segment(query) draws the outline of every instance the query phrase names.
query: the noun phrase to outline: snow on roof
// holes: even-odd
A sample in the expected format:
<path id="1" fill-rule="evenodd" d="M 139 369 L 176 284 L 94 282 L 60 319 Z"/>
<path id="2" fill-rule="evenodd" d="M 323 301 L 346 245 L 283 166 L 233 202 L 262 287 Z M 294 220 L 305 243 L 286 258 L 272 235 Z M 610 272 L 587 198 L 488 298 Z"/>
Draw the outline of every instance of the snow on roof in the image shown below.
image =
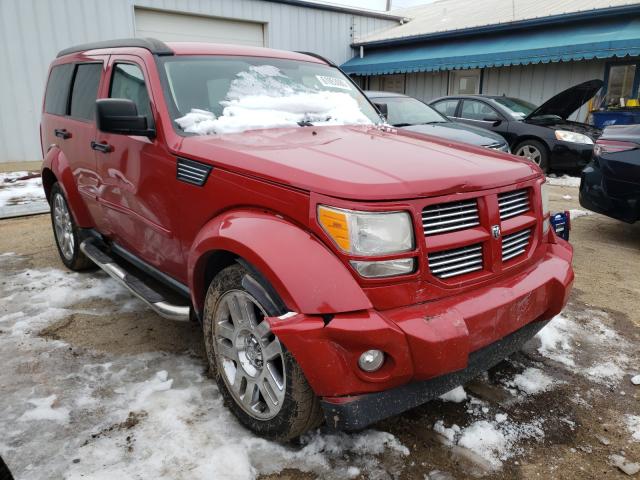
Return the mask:
<path id="1" fill-rule="evenodd" d="M 527 20 L 540 19 L 547 17 L 631 5 L 640 5 L 639 0 L 482 0 L 437 0 L 429 4 L 395 10 L 391 13 L 410 19 L 409 21 L 391 28 L 356 38 L 354 44 L 365 44 L 374 42 L 433 34 L 509 23 Z"/>

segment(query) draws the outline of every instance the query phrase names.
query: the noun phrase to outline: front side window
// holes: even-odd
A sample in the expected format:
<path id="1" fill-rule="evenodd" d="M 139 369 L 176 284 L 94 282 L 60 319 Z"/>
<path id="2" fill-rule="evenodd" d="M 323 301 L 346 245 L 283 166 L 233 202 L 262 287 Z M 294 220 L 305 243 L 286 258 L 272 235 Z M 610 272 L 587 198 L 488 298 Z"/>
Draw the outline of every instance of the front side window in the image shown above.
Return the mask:
<path id="1" fill-rule="evenodd" d="M 134 64 L 118 63 L 113 67 L 113 72 L 109 96 L 111 98 L 119 98 L 128 99 L 134 102 L 137 106 L 138 114 L 150 118 L 151 114 L 150 101 L 143 73 L 140 67 Z"/>
<path id="2" fill-rule="evenodd" d="M 455 116 L 458 103 L 458 100 L 444 100 L 433 105 L 435 109 L 443 115 L 451 117 Z"/>
<path id="3" fill-rule="evenodd" d="M 473 120 L 478 120 L 483 121 L 490 118 L 494 118 L 498 117 L 497 112 L 492 108 L 483 102 L 472 100 L 463 100 L 463 103 L 461 113 L 461 118 Z"/>
<path id="4" fill-rule="evenodd" d="M 74 68 L 74 64 L 63 64 L 52 67 L 46 89 L 44 109 L 46 113 L 58 115 L 67 115 L 68 97 Z"/>
<path id="5" fill-rule="evenodd" d="M 387 120 L 389 124 L 397 127 L 438 123 L 448 122 L 448 120 L 431 107 L 414 98 L 406 97 L 389 97 L 387 98 L 379 98 L 374 100 L 375 103 L 383 103 L 387 105 Z"/>
<path id="6" fill-rule="evenodd" d="M 93 63 L 89 64 L 77 64 L 72 91 L 70 114 L 72 117 L 85 120 L 93 120 L 95 116 L 95 106 L 102 69 L 102 63 Z"/>
<path id="7" fill-rule="evenodd" d="M 316 63 L 281 59 L 256 57 L 201 57 L 164 57 L 161 69 L 164 75 L 165 92 L 173 118 L 178 128 L 187 133 L 204 134 L 235 133 L 255 129 L 334 125 L 351 125 L 380 123 L 381 119 L 371 104 L 353 84 L 336 68 Z"/>

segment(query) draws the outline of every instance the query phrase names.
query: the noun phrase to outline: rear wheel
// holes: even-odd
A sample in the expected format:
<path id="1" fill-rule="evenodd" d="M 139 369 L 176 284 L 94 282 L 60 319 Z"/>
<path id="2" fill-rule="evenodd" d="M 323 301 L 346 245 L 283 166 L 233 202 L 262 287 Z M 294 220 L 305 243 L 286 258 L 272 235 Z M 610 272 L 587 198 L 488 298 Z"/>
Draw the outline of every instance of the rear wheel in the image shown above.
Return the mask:
<path id="1" fill-rule="evenodd" d="M 285 312 L 273 312 L 273 305 L 264 305 L 243 287 L 242 278 L 249 274 L 241 265 L 234 265 L 224 269 L 213 279 L 207 293 L 203 319 L 206 350 L 211 370 L 227 404 L 242 424 L 259 435 L 276 440 L 289 440 L 320 424 L 322 419 L 319 401 L 306 380 L 300 367 L 287 349 L 272 332 L 265 317 Z M 270 296 L 260 296 L 265 303 Z"/>
<path id="2" fill-rule="evenodd" d="M 52 186 L 50 196 L 52 225 L 57 248 L 61 259 L 67 268 L 77 271 L 84 270 L 95 266 L 82 252 L 79 247 L 80 240 L 79 229 L 76 225 L 62 190 L 58 182 Z"/>
<path id="3" fill-rule="evenodd" d="M 514 150 L 514 154 L 525 158 L 537 164 L 544 172 L 548 172 L 549 154 L 547 148 L 543 143 L 536 140 L 525 140 L 517 145 Z"/>

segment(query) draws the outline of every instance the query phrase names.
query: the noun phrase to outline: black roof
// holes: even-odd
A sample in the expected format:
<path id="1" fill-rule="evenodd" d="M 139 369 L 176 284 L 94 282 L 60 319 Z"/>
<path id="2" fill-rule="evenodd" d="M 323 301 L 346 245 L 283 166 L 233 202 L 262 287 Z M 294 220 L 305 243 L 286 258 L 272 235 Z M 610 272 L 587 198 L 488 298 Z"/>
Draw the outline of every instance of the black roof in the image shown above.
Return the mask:
<path id="1" fill-rule="evenodd" d="M 173 55 L 174 53 L 165 43 L 154 38 L 128 38 L 124 39 L 118 39 L 82 44 L 74 46 L 62 50 L 56 55 L 59 57 L 73 53 L 81 52 L 89 50 L 126 47 L 132 47 L 143 48 L 156 55 Z"/>

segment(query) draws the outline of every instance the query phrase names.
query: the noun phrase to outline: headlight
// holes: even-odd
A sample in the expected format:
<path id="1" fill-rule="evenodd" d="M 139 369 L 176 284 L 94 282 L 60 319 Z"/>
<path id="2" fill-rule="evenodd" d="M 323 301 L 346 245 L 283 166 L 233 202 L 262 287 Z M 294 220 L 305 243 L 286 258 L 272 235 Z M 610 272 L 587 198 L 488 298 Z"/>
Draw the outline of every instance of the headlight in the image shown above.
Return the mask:
<path id="1" fill-rule="evenodd" d="M 586 135 L 575 132 L 569 131 L 560 130 L 556 130 L 555 133 L 556 139 L 559 140 L 573 143 L 586 144 L 592 144 L 594 143 L 592 139 Z"/>
<path id="2" fill-rule="evenodd" d="M 541 186 L 541 198 L 543 221 L 543 234 L 546 234 L 549 228 L 550 224 L 549 222 L 550 212 L 548 194 L 548 186 L 545 182 Z"/>
<path id="3" fill-rule="evenodd" d="M 415 261 L 413 258 L 378 261 L 350 261 L 351 264 L 361 276 L 368 278 L 380 278 L 413 273 L 415 269 Z"/>
<path id="4" fill-rule="evenodd" d="M 411 217 L 408 212 L 384 212 L 378 213 L 360 212 L 323 206 L 318 206 L 318 220 L 323 229 L 335 242 L 341 250 L 351 254 L 371 256 L 404 252 L 413 250 L 414 243 Z"/>

